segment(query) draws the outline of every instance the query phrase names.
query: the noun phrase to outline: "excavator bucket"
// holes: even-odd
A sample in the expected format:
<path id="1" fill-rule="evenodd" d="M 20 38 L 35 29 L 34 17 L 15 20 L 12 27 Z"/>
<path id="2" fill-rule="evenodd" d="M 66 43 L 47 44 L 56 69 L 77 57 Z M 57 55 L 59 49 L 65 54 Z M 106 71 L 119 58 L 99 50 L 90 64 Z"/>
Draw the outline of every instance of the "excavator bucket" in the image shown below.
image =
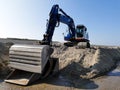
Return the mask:
<path id="1" fill-rule="evenodd" d="M 5 82 L 7 82 L 21 85 L 27 85 L 39 79 L 41 76 L 40 74 L 26 71 L 15 69 L 16 70 L 12 71 L 6 79 Z"/>
<path id="2" fill-rule="evenodd" d="M 6 82 L 22 85 L 27 85 L 33 82 L 41 77 L 43 76 L 41 75 L 47 76 L 49 74 L 52 69 L 53 62 L 50 57 L 50 56 L 53 52 L 53 49 L 48 45 L 14 45 L 10 48 L 9 55 L 10 60 L 9 62 L 9 66 L 15 69 L 14 71 L 9 74 L 5 81 Z"/>

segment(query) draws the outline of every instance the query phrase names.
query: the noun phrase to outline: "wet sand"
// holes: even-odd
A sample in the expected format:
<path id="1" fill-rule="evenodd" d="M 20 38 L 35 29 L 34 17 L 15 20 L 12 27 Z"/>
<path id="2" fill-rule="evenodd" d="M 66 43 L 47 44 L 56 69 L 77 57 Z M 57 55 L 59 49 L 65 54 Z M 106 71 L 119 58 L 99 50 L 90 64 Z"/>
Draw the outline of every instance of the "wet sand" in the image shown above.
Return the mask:
<path id="1" fill-rule="evenodd" d="M 40 82 L 40 80 L 33 84 L 28 86 L 21 86 L 8 83 L 2 82 L 0 85 L 0 90 L 71 90 L 75 89 L 73 90 L 86 89 L 94 89 L 98 88 L 98 84 L 97 86 L 94 82 L 95 81 L 82 79 L 76 80 L 76 84 L 74 83 L 70 80 L 66 79 L 63 77 L 59 75 L 58 76 L 50 77 L 44 80 L 41 80 Z"/>
<path id="2" fill-rule="evenodd" d="M 115 69 L 107 74 L 103 76 L 98 77 L 94 79 L 89 80 L 91 79 L 86 80 L 88 79 L 83 79 L 74 77 L 70 79 L 67 79 L 59 73 L 59 74 L 46 78 L 48 79 L 40 80 L 36 81 L 35 83 L 28 86 L 21 86 L 8 83 L 6 83 L 1 80 L 0 89 L 1 90 L 120 90 L 120 64 L 119 64 L 116 69 Z"/>

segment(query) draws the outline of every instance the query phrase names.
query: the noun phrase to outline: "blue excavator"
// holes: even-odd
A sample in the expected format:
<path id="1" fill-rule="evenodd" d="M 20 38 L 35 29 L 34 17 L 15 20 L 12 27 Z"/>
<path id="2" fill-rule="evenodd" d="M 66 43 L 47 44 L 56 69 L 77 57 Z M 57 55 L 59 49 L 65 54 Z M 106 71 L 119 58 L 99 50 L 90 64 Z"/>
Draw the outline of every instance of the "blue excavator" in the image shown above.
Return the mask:
<path id="1" fill-rule="evenodd" d="M 80 47 L 80 44 L 82 48 L 89 48 L 90 46 L 89 39 L 87 31 L 87 28 L 83 25 L 77 25 L 75 28 L 74 20 L 68 15 L 60 8 L 59 9 L 59 5 L 53 5 L 53 6 L 49 14 L 49 19 L 47 24 L 47 28 L 45 29 L 47 29 L 45 35 L 44 33 L 44 37 L 41 43 L 41 44 L 50 45 L 52 43 L 52 39 L 54 32 L 56 26 L 57 28 L 60 24 L 60 22 L 66 24 L 68 27 L 68 32 L 66 36 L 64 36 L 64 40 L 68 42 L 63 43 L 68 46 L 79 45 Z"/>
<path id="2" fill-rule="evenodd" d="M 42 41 L 40 43 L 42 44 L 38 45 L 27 45 L 15 44 L 10 47 L 9 54 L 9 67 L 13 68 L 12 71 L 5 80 L 5 82 L 21 85 L 28 85 L 35 81 L 39 79 L 42 79 L 55 72 L 59 71 L 58 65 L 59 67 L 59 61 L 51 57 L 51 56 L 54 51 L 54 50 L 51 45 L 52 45 L 52 39 L 55 28 L 59 26 L 60 22 L 65 24 L 68 25 L 68 29 L 69 31 L 65 37 L 64 35 L 64 40 L 67 42 L 63 43 L 68 46 L 73 46 L 75 45 L 80 48 L 81 46 L 87 48 L 85 47 L 89 48 L 90 46 L 87 32 L 87 28 L 83 25 L 77 25 L 76 28 L 73 19 L 69 16 L 61 9 L 60 9 L 58 5 L 53 5 L 49 15 L 49 19 L 47 23 L 46 33 L 43 35 L 44 37 Z"/>

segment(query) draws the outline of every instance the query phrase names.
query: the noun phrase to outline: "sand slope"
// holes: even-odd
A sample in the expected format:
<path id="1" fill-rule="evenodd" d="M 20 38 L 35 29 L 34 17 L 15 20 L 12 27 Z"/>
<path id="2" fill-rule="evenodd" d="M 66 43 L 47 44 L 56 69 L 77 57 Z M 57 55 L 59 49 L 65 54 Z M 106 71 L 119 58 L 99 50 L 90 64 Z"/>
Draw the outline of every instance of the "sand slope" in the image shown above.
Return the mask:
<path id="1" fill-rule="evenodd" d="M 69 47 L 65 46 L 61 43 L 56 43 L 54 44 L 53 45 L 54 51 L 52 55 L 53 58 L 57 58 L 59 61 L 59 69 L 62 74 L 67 75 L 74 75 L 78 76 L 82 78 L 92 78 L 110 70 L 115 66 L 116 62 L 120 60 L 120 49 L 117 47 L 112 47 L 94 46 L 90 47 L 92 48 L 80 49 L 76 48 L 76 46 L 72 47 Z M 0 69 L 1 73 L 0 74 L 6 74 L 9 70 L 8 66 L 7 66 L 9 62 L 9 56 L 8 58 L 9 53 L 9 49 L 12 44 L 10 43 L 0 43 Z"/>

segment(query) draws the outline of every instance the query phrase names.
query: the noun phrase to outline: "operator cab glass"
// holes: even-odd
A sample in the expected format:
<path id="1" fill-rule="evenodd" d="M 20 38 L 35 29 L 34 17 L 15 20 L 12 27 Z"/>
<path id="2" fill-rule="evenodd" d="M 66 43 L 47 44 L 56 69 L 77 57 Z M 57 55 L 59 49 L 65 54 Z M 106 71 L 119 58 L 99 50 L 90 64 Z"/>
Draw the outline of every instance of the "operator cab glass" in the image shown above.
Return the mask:
<path id="1" fill-rule="evenodd" d="M 83 28 L 78 28 L 77 27 L 76 32 L 77 37 L 83 37 Z"/>
<path id="2" fill-rule="evenodd" d="M 86 30 L 85 26 L 81 25 L 80 25 L 76 27 L 76 36 L 79 37 L 83 37 L 84 34 L 84 30 L 85 32 Z"/>

